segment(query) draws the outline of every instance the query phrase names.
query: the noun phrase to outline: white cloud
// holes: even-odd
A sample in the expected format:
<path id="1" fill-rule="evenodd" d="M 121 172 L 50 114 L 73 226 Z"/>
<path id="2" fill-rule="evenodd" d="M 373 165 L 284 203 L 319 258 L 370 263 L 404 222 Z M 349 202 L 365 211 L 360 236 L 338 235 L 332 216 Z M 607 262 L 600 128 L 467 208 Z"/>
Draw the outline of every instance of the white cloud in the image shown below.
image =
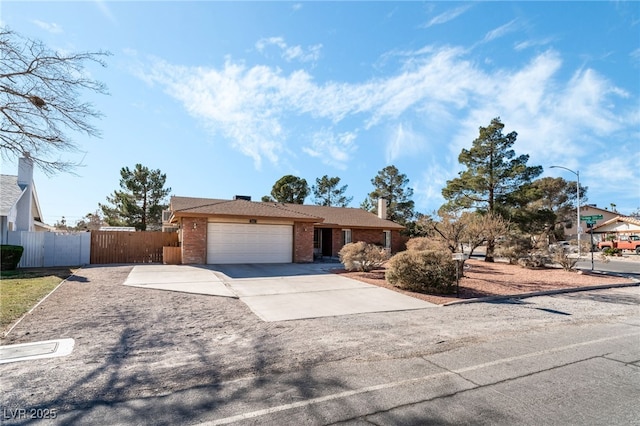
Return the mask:
<path id="1" fill-rule="evenodd" d="M 533 47 L 546 46 L 553 42 L 553 38 L 549 38 L 539 39 L 535 39 L 527 40 L 519 42 L 514 45 L 514 49 L 517 51 L 521 51 Z"/>
<path id="2" fill-rule="evenodd" d="M 411 123 L 399 123 L 392 131 L 387 142 L 386 153 L 386 163 L 391 164 L 400 157 L 405 156 L 411 156 L 416 154 L 425 148 L 426 142 L 426 138 L 420 133 L 414 132 Z"/>
<path id="3" fill-rule="evenodd" d="M 628 127 L 630 118 L 638 119 L 637 113 L 621 111 L 613 101 L 631 96 L 591 69 L 578 70 L 567 82 L 560 77 L 563 64 L 561 55 L 552 49 L 539 54 L 517 69 L 482 70 L 482 65 L 469 59 L 469 52 L 461 48 L 431 47 L 414 56 L 405 51 L 403 65 L 392 75 L 351 83 L 336 81 L 317 82 L 309 71 L 299 70 L 286 74 L 280 69 L 261 65 L 250 66 L 228 59 L 222 68 L 182 67 L 158 61 L 146 66 L 140 77 L 149 83 L 160 85 L 213 133 L 222 135 L 234 148 L 253 159 L 258 168 L 264 159 L 277 164 L 281 156 L 299 149 L 336 167 L 346 167 L 357 147 L 356 134 L 380 126 L 396 126 L 386 148 L 387 161 L 391 162 L 402 155 L 422 148 L 428 142 L 418 136 L 423 130 L 413 130 L 412 120 L 431 126 L 429 132 L 445 136 L 453 166 L 460 151 L 478 136 L 478 126 L 487 126 L 496 115 L 510 128 L 519 131 L 516 153 L 531 153 L 533 164 L 547 164 L 585 155 L 585 146 L 595 149 L 611 134 Z M 300 135 L 290 139 L 291 125 L 309 119 L 309 128 L 321 129 L 304 148 L 292 148 L 299 140 Z M 264 46 L 281 43 L 278 38 L 265 42 Z"/>
<path id="4" fill-rule="evenodd" d="M 441 190 L 446 186 L 446 182 L 450 174 L 450 170 L 445 169 L 435 158 L 431 158 L 425 166 L 424 171 L 417 181 L 413 182 L 413 187 L 416 206 L 416 210 L 428 214 L 434 213 L 431 211 L 424 211 L 425 208 L 434 208 L 445 203 Z"/>
<path id="5" fill-rule="evenodd" d="M 51 23 L 45 22 L 38 20 L 33 20 L 32 22 L 40 28 L 53 34 L 58 34 L 63 33 L 63 29 L 62 28 L 59 24 L 55 23 Z"/>
<path id="6" fill-rule="evenodd" d="M 310 46 L 305 49 L 298 45 L 289 47 L 282 37 L 261 38 L 256 44 L 256 49 L 263 54 L 269 46 L 275 46 L 280 49 L 280 56 L 288 62 L 295 60 L 302 62 L 316 62 L 320 57 L 322 45 L 318 44 Z"/>
<path id="7" fill-rule="evenodd" d="M 500 38 L 508 34 L 517 30 L 519 26 L 518 25 L 518 21 L 519 20 L 515 19 L 503 25 L 488 32 L 485 36 L 483 42 L 489 42 L 496 39 Z"/>
<path id="8" fill-rule="evenodd" d="M 108 6 L 105 0 L 94 0 L 94 3 L 104 17 L 108 20 L 113 24 L 117 24 L 116 18 L 115 17 Z"/>
<path id="9" fill-rule="evenodd" d="M 628 55 L 632 58 L 633 62 L 637 65 L 640 65 L 640 48 L 638 48 L 634 50 Z"/>
<path id="10" fill-rule="evenodd" d="M 320 159 L 325 164 L 341 169 L 345 169 L 352 155 L 356 151 L 355 140 L 358 135 L 354 132 L 347 132 L 336 134 L 328 130 L 324 130 L 313 134 L 311 146 L 304 147 L 302 150 L 309 155 Z"/>
<path id="11" fill-rule="evenodd" d="M 432 26 L 446 23 L 456 18 L 461 15 L 469 9 L 472 5 L 465 5 L 447 11 L 430 19 L 426 24 L 424 24 L 423 28 L 428 28 Z"/>

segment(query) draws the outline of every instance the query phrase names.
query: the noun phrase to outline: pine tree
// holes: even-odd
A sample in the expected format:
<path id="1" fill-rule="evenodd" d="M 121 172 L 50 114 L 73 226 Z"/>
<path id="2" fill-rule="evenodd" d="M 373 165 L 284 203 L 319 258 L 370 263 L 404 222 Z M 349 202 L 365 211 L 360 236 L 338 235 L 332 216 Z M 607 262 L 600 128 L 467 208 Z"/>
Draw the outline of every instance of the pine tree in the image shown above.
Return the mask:
<path id="1" fill-rule="evenodd" d="M 286 175 L 281 178 L 273 185 L 271 193 L 271 198 L 277 202 L 285 203 L 302 204 L 310 191 L 306 180 L 292 175 Z M 266 200 L 264 196 L 262 200 Z"/>
<path id="2" fill-rule="evenodd" d="M 335 177 L 329 178 L 326 174 L 321 178 L 316 178 L 316 185 L 312 185 L 312 191 L 314 195 L 315 199 L 314 201 L 316 205 L 327 206 L 345 207 L 352 201 L 353 197 L 347 197 L 343 194 L 346 192 L 348 186 L 346 185 L 339 187 L 340 179 L 339 177 Z"/>
<path id="3" fill-rule="evenodd" d="M 377 176 L 370 181 L 376 187 L 369 195 L 369 204 L 374 206 L 373 211 L 377 212 L 378 199 L 383 198 L 387 200 L 387 218 L 402 225 L 407 225 L 414 217 L 414 203 L 411 199 L 414 190 L 408 186 L 409 180 L 405 174 L 401 174 L 395 166 L 391 165 L 379 171 Z"/>
<path id="4" fill-rule="evenodd" d="M 107 196 L 107 200 L 112 206 L 99 204 L 108 224 L 114 226 L 133 226 L 138 230 L 160 230 L 162 223 L 162 211 L 168 207 L 164 202 L 172 188 L 164 188 L 166 177 L 160 170 L 152 170 L 137 163 L 133 171 L 126 167 L 122 168 L 120 172 L 121 176 L 120 184 L 121 190 L 116 190 L 111 196 Z"/>
<path id="5" fill-rule="evenodd" d="M 458 158 L 459 163 L 467 168 L 460 172 L 458 177 L 448 181 L 442 193 L 447 202 L 443 208 L 447 209 L 466 208 L 508 217 L 510 208 L 518 203 L 522 203 L 522 199 L 530 189 L 531 181 L 542 173 L 542 166 L 527 167 L 529 156 L 523 155 L 517 156 L 512 148 L 517 138 L 517 132 L 511 132 L 506 135 L 502 133 L 504 125 L 499 118 L 494 118 L 489 126 L 479 128 L 479 136 L 473 142 L 471 150 L 463 149 Z M 491 240 L 487 244 L 486 262 L 494 262 L 495 241 Z"/>

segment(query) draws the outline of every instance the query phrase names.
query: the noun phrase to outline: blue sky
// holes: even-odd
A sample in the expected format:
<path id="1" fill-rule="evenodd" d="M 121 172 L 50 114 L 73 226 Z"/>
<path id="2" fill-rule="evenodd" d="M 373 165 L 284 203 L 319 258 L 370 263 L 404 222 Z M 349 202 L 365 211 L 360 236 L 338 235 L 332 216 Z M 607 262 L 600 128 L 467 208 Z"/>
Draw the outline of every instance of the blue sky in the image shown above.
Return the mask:
<path id="1" fill-rule="evenodd" d="M 462 169 L 456 158 L 478 136 L 478 129 L 499 115 L 506 126 L 505 132 L 518 131 L 515 153 L 530 155 L 529 164 L 544 166 L 544 175 L 575 181 L 575 174 L 548 166 L 559 165 L 580 172 L 580 183 L 588 187 L 588 202 L 630 213 L 640 206 L 640 2 L 628 2 L 115 2 L 3 1 L 0 5 L 1 24 L 62 51 L 111 51 L 107 68 L 89 67 L 86 71 L 109 87 L 110 96 L 86 96 L 105 117 L 94 123 L 103 133 L 100 139 L 70 134 L 82 151 L 67 158 L 84 163 L 74 174 L 45 175 L 36 171 L 36 183 L 45 221 L 53 224 L 64 215 L 71 223 L 96 209 L 119 185 L 119 169 L 139 163 L 164 172 L 173 195 L 220 198 L 243 194 L 259 201 L 282 175 L 292 174 L 306 179 L 310 186 L 322 175 L 339 176 L 356 208 L 373 188 L 370 180 L 383 168 L 392 164 L 409 178 L 418 212 L 431 213 L 443 203 L 440 189 Z M 1 173 L 16 174 L 17 163 L 3 160 Z"/>

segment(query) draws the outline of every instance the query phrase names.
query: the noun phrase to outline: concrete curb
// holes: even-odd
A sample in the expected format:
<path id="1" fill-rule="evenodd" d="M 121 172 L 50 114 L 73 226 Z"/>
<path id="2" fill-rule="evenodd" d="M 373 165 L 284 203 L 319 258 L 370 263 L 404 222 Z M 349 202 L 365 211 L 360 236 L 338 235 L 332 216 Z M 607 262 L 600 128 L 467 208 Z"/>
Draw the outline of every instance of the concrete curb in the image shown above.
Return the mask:
<path id="1" fill-rule="evenodd" d="M 440 306 L 451 306 L 465 304 L 490 302 L 513 299 L 522 299 L 541 296 L 587 291 L 629 287 L 640 286 L 640 282 L 639 280 L 631 278 L 635 282 L 631 283 L 611 284 L 571 288 L 561 289 L 519 294 L 499 296 L 493 296 L 478 298 L 455 301 L 446 303 Z"/>

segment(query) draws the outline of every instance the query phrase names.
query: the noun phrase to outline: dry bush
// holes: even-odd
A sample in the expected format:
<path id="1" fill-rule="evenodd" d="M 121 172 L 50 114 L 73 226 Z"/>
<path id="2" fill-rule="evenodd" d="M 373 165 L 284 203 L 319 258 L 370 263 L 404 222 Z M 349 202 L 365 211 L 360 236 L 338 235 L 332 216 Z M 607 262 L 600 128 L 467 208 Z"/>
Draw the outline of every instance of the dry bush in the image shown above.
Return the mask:
<path id="1" fill-rule="evenodd" d="M 438 250 L 444 250 L 448 251 L 447 247 L 443 242 L 427 237 L 416 237 L 411 239 L 407 241 L 406 246 L 407 250 L 412 251 Z"/>
<path id="2" fill-rule="evenodd" d="M 399 253 L 392 257 L 387 264 L 385 278 L 391 284 L 402 289 L 424 293 L 448 294 L 454 292 L 456 276 L 456 264 L 451 258 L 450 252 L 439 250 L 426 250 L 422 251 L 407 251 Z"/>
<path id="3" fill-rule="evenodd" d="M 552 259 L 553 263 L 559 264 L 564 270 L 569 271 L 574 270 L 577 263 L 580 259 L 576 256 L 577 257 L 569 257 L 569 250 L 565 250 L 559 249 L 561 250 L 556 250 L 554 254 Z"/>
<path id="4" fill-rule="evenodd" d="M 362 272 L 368 272 L 383 265 L 389 258 L 388 252 L 379 246 L 378 246 L 360 241 L 360 242 L 351 243 L 347 244 L 340 250 L 339 255 L 340 261 L 344 266 L 346 270 L 352 271 L 356 270 Z"/>
<path id="5" fill-rule="evenodd" d="M 528 257 L 532 249 L 532 245 L 530 239 L 522 236 L 515 236 L 511 235 L 506 240 L 499 243 L 496 249 L 496 255 L 508 259 L 510 264 L 520 264 L 520 259 Z"/>
<path id="6" fill-rule="evenodd" d="M 517 259 L 517 264 L 523 267 L 532 269 L 537 268 L 542 268 L 546 266 L 551 261 L 548 255 L 542 252 L 533 252 L 521 257 Z"/>

